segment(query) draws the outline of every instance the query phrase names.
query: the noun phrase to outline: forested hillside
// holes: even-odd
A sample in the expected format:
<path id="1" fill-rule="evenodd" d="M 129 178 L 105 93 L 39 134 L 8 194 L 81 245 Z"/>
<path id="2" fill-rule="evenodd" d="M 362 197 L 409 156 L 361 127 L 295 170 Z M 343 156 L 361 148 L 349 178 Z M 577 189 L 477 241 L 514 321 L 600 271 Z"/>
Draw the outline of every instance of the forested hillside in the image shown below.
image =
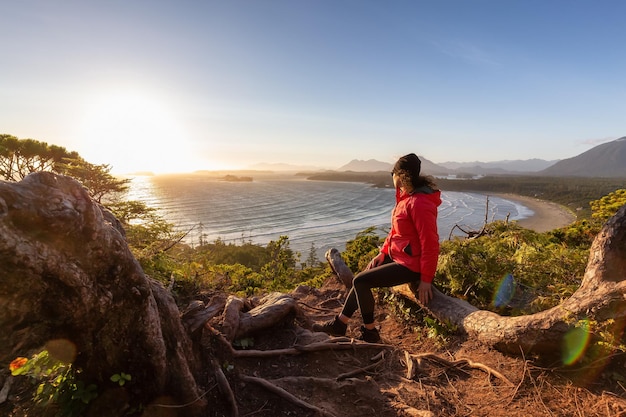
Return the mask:
<path id="1" fill-rule="evenodd" d="M 544 177 L 536 176 L 489 176 L 477 179 L 463 180 L 436 179 L 442 190 L 457 191 L 474 191 L 482 193 L 509 193 L 532 197 L 554 202 L 569 208 L 580 218 L 586 218 L 590 217 L 589 201 L 596 200 L 614 191 L 624 187 L 624 181 L 619 179 L 605 178 Z"/>
<path id="2" fill-rule="evenodd" d="M 560 161 L 544 170 L 539 172 L 538 175 L 551 176 L 597 177 L 626 179 L 626 136 L 619 139 L 599 145 L 575 157 Z"/>

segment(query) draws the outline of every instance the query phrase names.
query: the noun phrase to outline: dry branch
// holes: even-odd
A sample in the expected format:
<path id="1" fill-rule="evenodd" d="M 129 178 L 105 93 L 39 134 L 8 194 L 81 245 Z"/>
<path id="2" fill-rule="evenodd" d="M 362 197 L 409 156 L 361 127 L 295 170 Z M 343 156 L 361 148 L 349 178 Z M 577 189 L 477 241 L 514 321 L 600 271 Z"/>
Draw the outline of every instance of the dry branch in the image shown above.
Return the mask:
<path id="1" fill-rule="evenodd" d="M 302 400 L 290 393 L 265 379 L 254 377 L 242 375 L 241 378 L 243 381 L 250 382 L 260 385 L 278 396 L 304 408 L 314 411 L 320 415 L 330 417 L 335 417 L 335 415 L 329 412 L 309 403 Z"/>
<path id="2" fill-rule="evenodd" d="M 377 367 L 382 363 L 384 362 L 384 358 L 372 364 L 365 367 L 356 369 L 352 371 L 345 373 L 342 374 L 336 377 L 336 381 L 340 381 L 351 377 L 368 371 Z"/>
<path id="3" fill-rule="evenodd" d="M 304 306 L 307 308 L 318 311 L 328 313 L 333 312 L 331 313 L 335 313 L 337 309 L 335 308 L 331 309 L 325 308 L 315 307 L 307 304 L 301 301 L 298 301 L 299 304 Z M 342 304 L 341 301 L 337 300 L 340 304 Z"/>
<path id="4" fill-rule="evenodd" d="M 244 358 L 256 357 L 255 358 L 271 357 L 283 355 L 298 355 L 304 352 L 311 352 L 329 350 L 343 350 L 365 348 L 394 348 L 390 345 L 363 342 L 353 339 L 345 337 L 330 338 L 326 341 L 313 343 L 306 345 L 297 345 L 291 348 L 267 350 L 238 350 L 234 349 L 231 343 L 225 337 L 225 336 L 210 326 L 205 326 L 222 344 L 229 352 L 233 357 Z"/>
<path id="5" fill-rule="evenodd" d="M 459 368 L 465 366 L 475 369 L 483 370 L 491 376 L 492 375 L 506 383 L 509 386 L 515 386 L 512 382 L 501 373 L 488 366 L 481 363 L 475 362 L 467 358 L 462 358 L 457 360 L 451 361 L 431 353 L 415 354 L 410 354 L 405 351 L 405 357 L 407 368 L 407 379 L 411 379 L 415 376 L 415 371 L 414 369 L 415 365 L 414 361 L 418 361 L 422 359 L 427 359 L 450 368 Z"/>
<path id="6" fill-rule="evenodd" d="M 416 373 L 416 368 L 420 368 L 421 367 L 421 363 L 417 361 L 421 361 L 419 358 L 413 359 L 408 351 L 404 351 L 404 357 L 405 355 L 404 363 L 407 368 L 406 377 L 406 379 L 412 380 L 415 377 Z"/>
<path id="7" fill-rule="evenodd" d="M 456 224 L 454 226 L 451 230 L 449 235 L 448 240 L 452 240 L 453 232 L 457 227 L 461 232 L 465 233 L 468 239 L 474 239 L 478 237 L 482 236 L 486 234 L 486 229 L 488 225 L 489 203 L 489 195 L 486 199 L 485 214 L 485 218 L 484 223 L 480 231 L 471 230 L 467 230 L 463 229 L 460 225 Z M 506 217 L 508 223 L 508 220 L 510 213 Z"/>

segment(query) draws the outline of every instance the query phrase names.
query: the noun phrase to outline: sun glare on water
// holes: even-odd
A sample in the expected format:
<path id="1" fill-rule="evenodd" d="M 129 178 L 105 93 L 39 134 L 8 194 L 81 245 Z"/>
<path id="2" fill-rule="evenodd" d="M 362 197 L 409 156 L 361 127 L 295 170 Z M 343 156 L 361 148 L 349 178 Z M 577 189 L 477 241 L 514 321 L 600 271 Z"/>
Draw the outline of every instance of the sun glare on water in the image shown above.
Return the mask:
<path id="1" fill-rule="evenodd" d="M 90 163 L 110 165 L 113 173 L 120 174 L 143 172 L 163 173 L 188 172 L 199 169 L 211 169 L 202 163 L 192 148 L 185 128 L 176 116 L 175 112 L 164 102 L 149 96 L 131 92 L 113 92 L 96 97 L 86 108 L 86 112 L 80 127 L 78 153 Z"/>

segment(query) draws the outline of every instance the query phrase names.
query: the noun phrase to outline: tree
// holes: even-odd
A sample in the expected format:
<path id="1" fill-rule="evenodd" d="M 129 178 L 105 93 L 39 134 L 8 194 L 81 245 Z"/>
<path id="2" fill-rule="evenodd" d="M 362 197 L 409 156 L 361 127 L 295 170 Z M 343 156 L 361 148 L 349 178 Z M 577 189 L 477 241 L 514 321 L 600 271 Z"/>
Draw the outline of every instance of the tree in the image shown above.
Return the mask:
<path id="1" fill-rule="evenodd" d="M 267 281 L 270 282 L 269 286 L 271 289 L 280 290 L 289 287 L 292 283 L 296 262 L 293 251 L 289 247 L 289 240 L 287 236 L 280 236 L 277 241 L 270 241 L 267 245 L 267 249 L 269 258 L 267 263 L 261 267 L 261 274 L 265 276 Z"/>
<path id="2" fill-rule="evenodd" d="M 107 164 L 96 165 L 90 163 L 79 157 L 74 158 L 65 158 L 63 164 L 58 164 L 53 171 L 70 176 L 80 181 L 89 191 L 90 196 L 99 203 L 106 199 L 110 202 L 115 202 L 119 200 L 117 197 L 128 190 L 129 179 L 123 179 L 117 178 L 110 174 L 111 167 Z"/>
<path id="3" fill-rule="evenodd" d="M 68 159 L 79 158 L 77 152 L 70 152 L 61 146 L 52 145 L 32 139 L 25 139 L 21 140 L 16 137 L 6 134 L 0 134 L 0 175 L 4 180 L 11 181 L 19 181 L 32 172 L 45 171 L 59 172 L 59 165 Z"/>
<path id="4" fill-rule="evenodd" d="M 148 256 L 158 252 L 180 237 L 173 234 L 173 226 L 156 214 L 156 210 L 149 208 L 144 202 L 123 200 L 122 197 L 129 187 L 129 179 L 115 177 L 110 173 L 111 167 L 107 164 L 93 164 L 85 160 L 75 152 L 68 152 L 65 148 L 30 139 L 22 139 L 6 134 L 0 136 L 0 173 L 6 181 L 19 181 L 29 174 L 44 171 L 67 175 L 79 181 L 88 191 L 90 197 L 100 204 L 104 204 L 119 220 L 126 233 L 127 240 L 136 252 L 141 251 Z"/>
<path id="5" fill-rule="evenodd" d="M 317 249 L 314 243 L 311 243 L 311 244 L 308 255 L 305 262 L 301 265 L 304 267 L 313 267 L 317 266 L 320 262 L 317 256 Z"/>
<path id="6" fill-rule="evenodd" d="M 110 174 L 111 167 L 106 164 L 97 165 L 89 163 L 79 156 L 77 152 L 71 152 L 62 147 L 31 139 L 21 139 L 4 133 L 0 137 L 0 174 L 5 181 L 19 181 L 32 172 L 48 171 L 70 176 L 80 181 L 89 191 L 91 197 L 101 204 L 104 197 L 114 200 L 116 196 L 127 191 L 129 180 L 116 178 Z"/>
<path id="7" fill-rule="evenodd" d="M 603 221 L 606 220 L 615 214 L 620 208 L 626 204 L 626 189 L 619 189 L 597 200 L 591 202 L 590 204 L 592 211 L 592 217 Z"/>

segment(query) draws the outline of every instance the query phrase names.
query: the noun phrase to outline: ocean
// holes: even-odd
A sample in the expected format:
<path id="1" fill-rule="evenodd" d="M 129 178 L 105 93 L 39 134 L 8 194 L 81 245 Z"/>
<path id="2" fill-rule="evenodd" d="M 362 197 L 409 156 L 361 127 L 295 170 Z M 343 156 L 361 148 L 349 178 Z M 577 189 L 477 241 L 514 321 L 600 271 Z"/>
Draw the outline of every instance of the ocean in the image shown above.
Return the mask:
<path id="1" fill-rule="evenodd" d="M 289 237 L 290 248 L 302 254 L 302 259 L 306 259 L 313 247 L 320 260 L 329 248 L 344 249 L 346 242 L 368 227 L 375 227 L 382 237 L 390 228 L 390 218 L 394 203 L 394 189 L 375 188 L 363 183 L 306 180 L 298 177 L 268 177 L 246 182 L 220 181 L 214 177 L 198 174 L 139 176 L 131 178 L 127 199 L 141 201 L 156 209 L 158 214 L 174 225 L 176 230 L 189 232 L 184 241 L 191 245 L 197 245 L 201 240 L 210 242 L 220 239 L 225 242 L 239 244 L 246 242 L 263 245 L 284 235 Z M 466 230 L 479 230 L 485 221 L 502 220 L 509 216 L 509 220 L 517 220 L 534 215 L 527 207 L 499 197 L 490 196 L 487 214 L 487 196 L 473 193 L 449 192 L 442 190 L 442 202 L 438 214 L 438 232 L 441 240 L 447 240 L 454 228 L 453 236 L 463 235 L 454 225 L 460 226 Z"/>

